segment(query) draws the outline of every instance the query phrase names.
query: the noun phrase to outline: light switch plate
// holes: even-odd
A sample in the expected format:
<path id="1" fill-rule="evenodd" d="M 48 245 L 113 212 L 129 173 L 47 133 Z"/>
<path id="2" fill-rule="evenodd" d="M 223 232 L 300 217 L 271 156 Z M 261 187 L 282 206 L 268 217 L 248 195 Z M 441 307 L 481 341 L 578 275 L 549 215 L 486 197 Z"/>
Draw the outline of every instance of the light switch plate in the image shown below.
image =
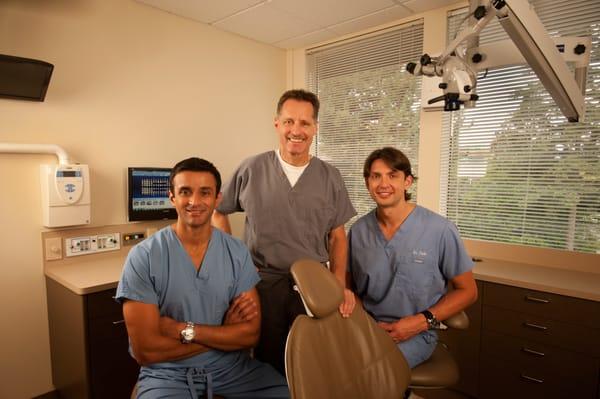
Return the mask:
<path id="1" fill-rule="evenodd" d="M 51 260 L 55 260 L 62 259 L 62 240 L 59 236 L 54 238 L 45 238 L 45 258 L 47 261 Z"/>

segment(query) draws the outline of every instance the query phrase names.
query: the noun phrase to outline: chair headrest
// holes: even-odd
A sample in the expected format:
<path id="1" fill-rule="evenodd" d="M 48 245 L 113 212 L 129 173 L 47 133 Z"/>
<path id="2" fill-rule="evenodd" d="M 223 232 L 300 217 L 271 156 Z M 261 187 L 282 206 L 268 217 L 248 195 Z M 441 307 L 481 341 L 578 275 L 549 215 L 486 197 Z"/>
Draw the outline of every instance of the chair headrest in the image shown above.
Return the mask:
<path id="1" fill-rule="evenodd" d="M 343 289 L 333 274 L 323 265 L 315 260 L 307 259 L 302 259 L 295 262 L 291 268 L 291 274 L 295 281 L 301 296 L 308 312 L 312 313 L 317 318 L 322 318 L 338 310 L 339 305 L 342 303 L 344 298 Z"/>

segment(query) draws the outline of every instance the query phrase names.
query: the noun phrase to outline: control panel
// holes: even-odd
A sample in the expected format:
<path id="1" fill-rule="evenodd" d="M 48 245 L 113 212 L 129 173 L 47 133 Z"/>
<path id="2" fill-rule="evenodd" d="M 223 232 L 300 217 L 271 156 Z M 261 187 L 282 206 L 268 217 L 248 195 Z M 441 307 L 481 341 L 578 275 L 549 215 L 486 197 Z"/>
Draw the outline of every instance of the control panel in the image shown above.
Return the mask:
<path id="1" fill-rule="evenodd" d="M 119 250 L 121 248 L 120 237 L 120 233 L 108 233 L 108 234 L 74 237 L 65 239 L 65 243 L 66 255 L 67 257 L 83 255 L 109 251 Z"/>

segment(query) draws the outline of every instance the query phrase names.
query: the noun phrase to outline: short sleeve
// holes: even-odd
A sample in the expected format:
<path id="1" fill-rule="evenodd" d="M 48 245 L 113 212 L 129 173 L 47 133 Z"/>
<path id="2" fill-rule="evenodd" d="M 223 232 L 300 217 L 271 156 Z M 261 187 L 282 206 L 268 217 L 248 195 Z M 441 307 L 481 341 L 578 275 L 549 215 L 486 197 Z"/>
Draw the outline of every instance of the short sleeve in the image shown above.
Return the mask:
<path id="1" fill-rule="evenodd" d="M 356 215 L 356 212 L 349 197 L 346 187 L 339 171 L 335 169 L 336 173 L 336 177 L 339 188 L 336 193 L 338 197 L 334 199 L 334 203 L 336 208 L 336 213 L 334 221 L 334 228 L 343 225 Z"/>
<path id="2" fill-rule="evenodd" d="M 456 226 L 452 222 L 448 222 L 442 234 L 440 246 L 440 266 L 442 274 L 449 280 L 472 269 L 474 265 L 472 260 L 465 248 Z"/>
<path id="3" fill-rule="evenodd" d="M 221 201 L 217 208 L 217 211 L 223 214 L 230 214 L 236 212 L 240 212 L 244 211 L 241 205 L 240 198 L 241 192 L 244 182 L 244 169 L 243 165 L 240 165 L 228 182 L 223 186 L 222 191 Z"/>
<path id="4" fill-rule="evenodd" d="M 236 282 L 235 287 L 234 297 L 236 297 L 242 293 L 249 290 L 255 286 L 259 282 L 260 278 L 253 263 L 249 252 L 243 244 L 240 248 L 242 253 L 240 265 L 240 268 Z"/>
<path id="5" fill-rule="evenodd" d="M 158 298 L 150 273 L 150 264 L 149 253 L 144 250 L 139 244 L 130 251 L 125 262 L 121 278 L 118 284 L 115 298 L 119 303 L 123 303 L 126 299 L 151 304 L 158 305 Z"/>

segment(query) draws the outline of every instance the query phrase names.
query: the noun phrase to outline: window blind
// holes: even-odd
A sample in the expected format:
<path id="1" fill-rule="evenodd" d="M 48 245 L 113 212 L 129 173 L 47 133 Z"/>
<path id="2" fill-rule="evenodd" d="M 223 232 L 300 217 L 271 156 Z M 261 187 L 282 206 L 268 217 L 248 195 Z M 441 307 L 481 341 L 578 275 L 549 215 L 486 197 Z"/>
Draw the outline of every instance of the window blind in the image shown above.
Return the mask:
<path id="1" fill-rule="evenodd" d="M 592 61 L 588 69 L 585 123 L 568 123 L 529 66 L 521 65 L 493 69 L 484 79 L 479 73 L 478 92 L 480 98 L 475 108 L 445 114 L 443 127 L 440 210 L 458 225 L 463 238 L 468 238 L 594 253 L 600 252 L 600 2 L 596 0 L 536 0 L 531 2 L 547 30 L 554 36 L 592 35 Z M 480 44 L 508 38 L 498 23 L 494 22 L 484 29 L 481 36 Z M 448 37 L 453 38 L 468 11 L 463 9 L 448 14 Z"/>
<path id="2" fill-rule="evenodd" d="M 362 174 L 363 163 L 370 152 L 384 146 L 394 146 L 406 153 L 416 172 L 418 164 L 420 90 L 421 80 L 405 72 L 406 63 L 417 59 L 422 55 L 423 32 L 423 21 L 407 24 L 324 47 L 307 50 L 307 87 L 318 95 L 322 106 L 319 117 L 319 131 L 313 144 L 312 152 L 320 158 L 331 163 L 340 170 L 359 218 L 375 206 L 367 192 Z M 413 186 L 412 193 L 415 200 L 416 190 Z"/>

